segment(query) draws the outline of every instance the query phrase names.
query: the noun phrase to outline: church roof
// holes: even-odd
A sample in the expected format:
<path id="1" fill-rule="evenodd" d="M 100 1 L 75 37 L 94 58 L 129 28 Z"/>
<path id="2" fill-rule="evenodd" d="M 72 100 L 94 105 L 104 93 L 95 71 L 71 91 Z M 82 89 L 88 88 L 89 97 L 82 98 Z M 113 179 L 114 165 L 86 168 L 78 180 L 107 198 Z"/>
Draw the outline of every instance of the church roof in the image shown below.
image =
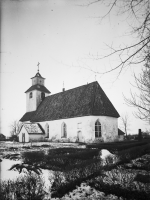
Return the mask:
<path id="1" fill-rule="evenodd" d="M 25 93 L 35 90 L 42 91 L 40 92 L 50 93 L 50 92 L 46 87 L 42 85 L 36 84 L 37 85 L 32 85 Z"/>
<path id="2" fill-rule="evenodd" d="M 41 128 L 38 123 L 27 123 L 23 124 L 23 125 L 28 133 L 29 134 L 44 134 L 43 130 Z"/>
<path id="3" fill-rule="evenodd" d="M 33 122 L 48 121 L 61 119 L 77 117 L 93 115 L 96 116 L 109 116 L 117 118 L 120 116 L 100 86 L 97 81 L 89 84 L 85 85 L 72 89 L 46 97 L 29 120 Z M 29 115 L 26 112 L 25 116 Z"/>
<path id="4" fill-rule="evenodd" d="M 37 111 L 31 111 L 33 112 L 28 112 L 23 115 L 23 116 L 19 121 L 23 122 L 26 121 L 30 121 L 32 117 L 35 113 Z"/>
<path id="5" fill-rule="evenodd" d="M 118 135 L 124 135 L 125 134 L 122 130 L 118 128 Z"/>

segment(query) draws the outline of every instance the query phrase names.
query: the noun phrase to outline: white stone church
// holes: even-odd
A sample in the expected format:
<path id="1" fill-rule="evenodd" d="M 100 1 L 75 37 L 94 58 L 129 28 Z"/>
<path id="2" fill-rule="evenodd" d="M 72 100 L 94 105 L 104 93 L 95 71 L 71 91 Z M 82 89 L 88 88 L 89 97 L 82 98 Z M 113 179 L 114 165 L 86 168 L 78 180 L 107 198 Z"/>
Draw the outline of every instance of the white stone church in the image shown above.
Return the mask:
<path id="1" fill-rule="evenodd" d="M 42 77 L 38 70 L 35 76 L 31 78 L 32 80 L 32 85 L 26 92 L 26 112 L 20 120 L 23 124 L 19 134 L 19 141 L 22 142 L 41 141 L 41 140 L 68 142 L 94 142 L 105 141 L 103 142 L 112 141 L 116 141 L 118 138 L 118 121 L 119 115 L 118 113 L 100 86 L 97 81 L 75 88 L 67 90 L 64 89 L 64 87 L 62 92 L 54 94 L 50 94 L 50 92 L 45 86 L 45 78 Z"/>

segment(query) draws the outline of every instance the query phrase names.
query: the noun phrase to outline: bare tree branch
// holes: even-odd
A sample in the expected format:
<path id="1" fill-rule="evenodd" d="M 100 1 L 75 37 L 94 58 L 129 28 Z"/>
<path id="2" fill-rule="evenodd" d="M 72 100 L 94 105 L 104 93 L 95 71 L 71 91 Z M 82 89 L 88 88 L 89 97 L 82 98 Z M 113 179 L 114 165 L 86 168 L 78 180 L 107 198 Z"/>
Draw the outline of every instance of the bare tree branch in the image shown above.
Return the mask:
<path id="1" fill-rule="evenodd" d="M 128 14 L 128 15 L 132 21 L 133 18 L 133 22 L 131 26 L 131 32 L 134 36 L 134 34 L 139 37 L 136 39 L 138 40 L 135 44 L 126 46 L 123 48 L 114 48 L 110 45 L 109 48 L 112 52 L 104 56 L 94 56 L 91 58 L 97 60 L 111 57 L 117 55 L 119 59 L 119 64 L 111 69 L 106 71 L 101 74 L 104 74 L 109 73 L 120 68 L 118 76 L 119 76 L 123 69 L 128 66 L 134 64 L 138 64 L 144 62 L 145 62 L 147 55 L 145 50 L 146 50 L 150 43 L 150 1 L 148 0 L 125 0 L 127 1 L 121 0 L 89 0 L 85 5 L 89 6 L 93 4 L 99 3 L 104 5 L 109 8 L 108 9 L 105 14 L 100 18 L 104 20 L 107 16 L 109 16 L 113 9 L 115 9 L 119 11 L 118 15 L 123 15 Z M 137 22 L 138 23 L 134 23 L 134 18 Z M 126 54 L 126 58 L 124 58 L 124 54 Z"/>
<path id="2" fill-rule="evenodd" d="M 124 96 L 125 101 L 128 106 L 131 106 L 136 108 L 137 110 L 138 111 L 134 113 L 135 116 L 141 119 L 149 122 L 150 120 L 150 66 L 146 66 L 145 69 L 143 69 L 141 73 L 138 77 L 134 75 L 134 76 L 136 87 L 138 90 L 138 94 L 136 93 L 130 92 L 131 96 L 131 98 L 127 98 Z"/>
<path id="3" fill-rule="evenodd" d="M 125 114 L 122 116 L 121 115 L 120 121 L 121 119 L 122 126 L 126 135 L 126 139 L 127 138 L 128 132 L 130 129 L 129 130 L 130 123 L 129 122 L 130 120 L 128 114 L 127 113 Z"/>
<path id="4" fill-rule="evenodd" d="M 19 132 L 21 127 L 22 123 L 16 120 L 14 120 L 10 125 L 10 130 L 11 136 L 16 135 L 18 135 Z"/>

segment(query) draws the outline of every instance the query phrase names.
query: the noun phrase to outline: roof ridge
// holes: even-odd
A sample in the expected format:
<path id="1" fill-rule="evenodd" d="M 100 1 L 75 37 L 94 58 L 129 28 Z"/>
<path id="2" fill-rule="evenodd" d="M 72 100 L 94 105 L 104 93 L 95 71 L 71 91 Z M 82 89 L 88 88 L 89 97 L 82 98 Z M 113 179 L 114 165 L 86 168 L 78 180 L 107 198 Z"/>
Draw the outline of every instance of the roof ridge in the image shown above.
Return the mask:
<path id="1" fill-rule="evenodd" d="M 96 83 L 98 81 L 96 81 L 83 85 L 73 88 L 63 91 L 53 94 L 49 95 L 51 96 L 44 97 L 47 98 L 58 94 L 67 92 L 71 90 L 77 89 L 82 87 L 85 86 Z"/>

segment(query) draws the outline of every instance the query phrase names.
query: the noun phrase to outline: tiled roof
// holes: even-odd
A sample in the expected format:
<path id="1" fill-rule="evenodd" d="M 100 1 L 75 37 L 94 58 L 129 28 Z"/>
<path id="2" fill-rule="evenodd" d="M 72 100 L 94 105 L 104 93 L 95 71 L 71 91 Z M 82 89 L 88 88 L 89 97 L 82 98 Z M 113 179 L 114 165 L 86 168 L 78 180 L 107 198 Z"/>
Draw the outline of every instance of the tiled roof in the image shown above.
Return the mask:
<path id="1" fill-rule="evenodd" d="M 23 116 L 19 121 L 23 122 L 28 121 L 30 121 L 32 117 L 35 113 L 37 111 L 31 111 L 33 112 L 28 112 L 23 115 Z"/>
<path id="2" fill-rule="evenodd" d="M 100 116 L 109 116 L 118 118 L 119 116 L 118 112 L 116 110 L 104 92 L 100 86 L 97 81 L 92 83 L 85 85 L 59 93 L 46 97 L 41 103 L 37 109 L 31 120 L 33 122 L 48 121 L 61 119 L 68 118 L 93 115 Z"/>
<path id="3" fill-rule="evenodd" d="M 118 128 L 118 135 L 124 135 L 125 133 L 121 130 Z"/>
<path id="4" fill-rule="evenodd" d="M 43 130 L 41 128 L 38 123 L 24 123 L 23 125 L 29 134 L 44 134 Z"/>
<path id="5" fill-rule="evenodd" d="M 25 93 L 35 90 L 42 91 L 40 92 L 50 93 L 50 92 L 46 87 L 42 85 L 37 84 L 32 86 L 25 92 Z"/>

